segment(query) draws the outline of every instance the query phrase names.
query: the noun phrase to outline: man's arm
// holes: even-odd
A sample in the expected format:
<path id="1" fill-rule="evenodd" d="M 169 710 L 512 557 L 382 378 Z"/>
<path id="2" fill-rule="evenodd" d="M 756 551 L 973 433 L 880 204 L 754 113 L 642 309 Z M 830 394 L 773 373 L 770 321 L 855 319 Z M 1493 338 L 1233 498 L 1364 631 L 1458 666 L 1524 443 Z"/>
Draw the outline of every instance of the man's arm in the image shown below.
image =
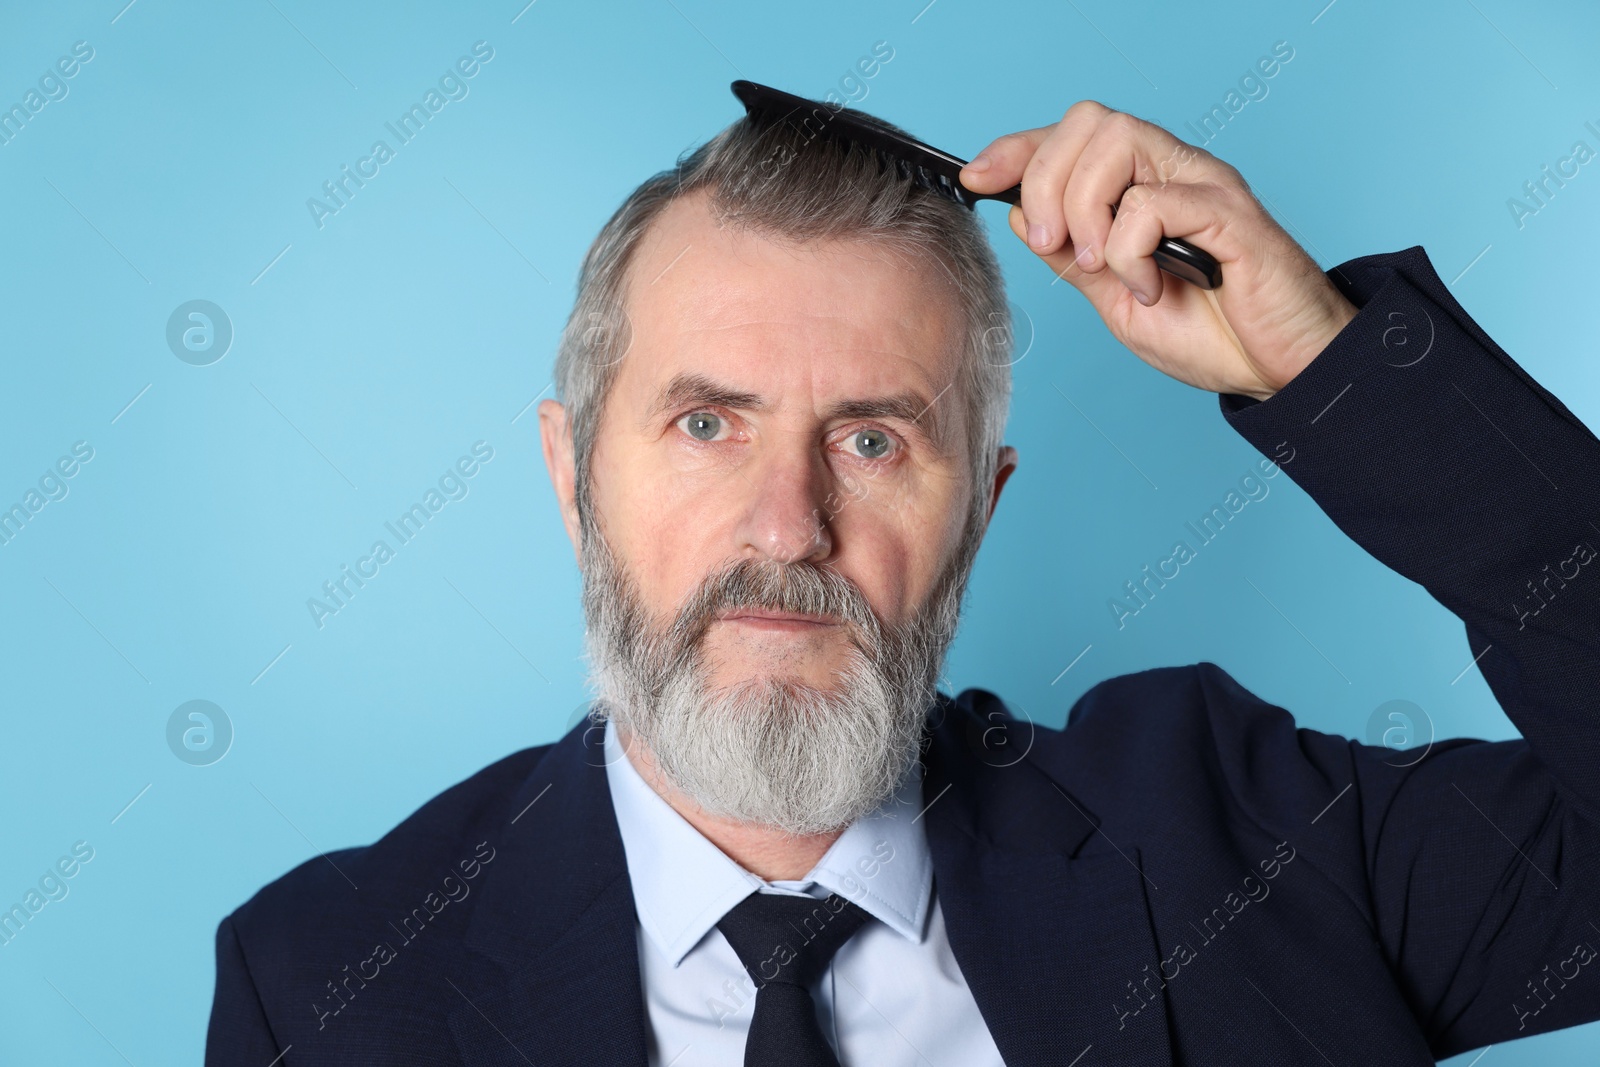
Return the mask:
<path id="1" fill-rule="evenodd" d="M 1241 805 L 1269 813 L 1332 787 L 1350 794 L 1324 814 L 1305 852 L 1364 912 L 1431 1047 L 1439 1056 L 1600 1017 L 1600 722 L 1600 443 L 1557 399 L 1538 385 L 1467 316 L 1438 279 L 1420 248 L 1352 261 L 1324 274 L 1258 203 L 1237 170 L 1147 122 L 1083 100 L 1057 124 L 996 139 L 961 175 L 979 193 L 1023 183 L 1010 227 L 1048 266 L 1087 297 L 1115 337 L 1144 361 L 1183 382 L 1218 393 L 1229 422 L 1269 457 L 1294 456 L 1288 472 L 1344 531 L 1384 563 L 1421 584 L 1465 622 L 1470 653 L 1525 741 L 1446 741 L 1409 767 L 1394 766 L 1393 753 L 1307 731 L 1215 671 L 1202 674 Z M 1162 236 L 1186 239 L 1219 260 L 1224 283 L 1212 293 L 1164 279 L 1151 256 Z"/>
<path id="2" fill-rule="evenodd" d="M 1600 743 L 1586 702 L 1600 695 L 1600 656 L 1594 611 L 1600 579 L 1600 443 L 1562 404 L 1528 375 L 1474 323 L 1438 280 L 1421 249 L 1352 261 L 1325 274 L 1261 206 L 1236 169 L 1157 126 L 1091 101 L 1079 101 L 1056 124 L 999 137 L 962 171 L 961 182 L 978 192 L 996 191 L 1021 180 L 1021 204 L 1011 211 L 1011 227 L 1041 259 L 1089 300 L 1114 336 L 1140 358 L 1180 381 L 1218 393 L 1229 421 L 1271 457 L 1282 441 L 1297 450 L 1291 474 L 1353 538 L 1385 563 L 1422 584 L 1467 623 L 1473 653 L 1502 703 L 1571 800 L 1592 816 L 1600 811 Z M 1219 261 L 1223 282 L 1214 292 L 1164 278 L 1152 256 L 1163 236 L 1187 239 Z"/>
<path id="3" fill-rule="evenodd" d="M 1600 870 L 1600 613 L 1600 442 L 1552 395 L 1541 387 L 1475 324 L 1441 283 L 1420 246 L 1350 261 L 1328 273 L 1361 311 L 1305 370 L 1267 402 L 1224 394 L 1220 406 L 1233 427 L 1269 456 L 1294 449 L 1287 470 L 1338 526 L 1385 564 L 1419 583 L 1465 622 L 1470 654 L 1526 743 L 1448 742 L 1411 767 L 1384 750 L 1352 745 L 1353 801 L 1341 813 L 1362 850 L 1375 930 L 1436 1054 L 1441 1056 L 1600 1018 L 1600 909 L 1594 890 Z"/>
<path id="4" fill-rule="evenodd" d="M 1419 583 L 1466 623 L 1470 652 L 1503 707 L 1570 801 L 1592 818 L 1600 816 L 1600 460 L 1600 440 L 1479 328 L 1446 290 L 1421 247 L 1349 261 L 1328 274 L 1362 311 L 1299 376 L 1265 404 L 1234 394 L 1218 398 L 1229 423 L 1267 455 L 1292 447 L 1295 461 L 1284 469 L 1348 535 L 1388 566 Z"/>

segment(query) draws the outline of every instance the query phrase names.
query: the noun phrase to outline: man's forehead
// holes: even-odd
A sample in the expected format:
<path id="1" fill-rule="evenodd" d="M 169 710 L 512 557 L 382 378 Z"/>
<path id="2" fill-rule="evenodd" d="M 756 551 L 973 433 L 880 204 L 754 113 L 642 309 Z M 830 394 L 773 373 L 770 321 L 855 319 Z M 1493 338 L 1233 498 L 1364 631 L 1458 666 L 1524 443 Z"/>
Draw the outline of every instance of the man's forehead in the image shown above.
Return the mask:
<path id="1" fill-rule="evenodd" d="M 674 381 L 697 375 L 730 389 L 762 395 L 802 381 L 831 401 L 847 396 L 925 395 L 930 405 L 948 388 L 958 368 L 963 339 L 958 305 L 938 266 L 918 263 L 898 250 L 863 240 L 789 241 L 716 221 L 698 197 L 669 205 L 645 236 L 630 267 L 627 304 L 633 336 L 623 373 L 637 391 L 666 392 Z"/>

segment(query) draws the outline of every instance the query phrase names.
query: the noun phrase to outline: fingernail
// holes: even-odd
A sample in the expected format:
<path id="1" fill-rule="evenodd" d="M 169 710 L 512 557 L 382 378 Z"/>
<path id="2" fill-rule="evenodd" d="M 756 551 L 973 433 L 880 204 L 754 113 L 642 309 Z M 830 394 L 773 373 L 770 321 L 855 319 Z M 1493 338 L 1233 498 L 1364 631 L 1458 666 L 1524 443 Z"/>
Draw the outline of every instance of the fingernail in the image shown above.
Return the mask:
<path id="1" fill-rule="evenodd" d="M 992 159 L 985 153 L 981 153 L 967 164 L 967 169 L 973 172 L 980 172 L 989 168 L 992 163 Z"/>
<path id="2" fill-rule="evenodd" d="M 1153 301 L 1145 292 L 1138 288 L 1130 286 L 1130 289 L 1137 300 L 1144 306 L 1150 306 Z"/>
<path id="3" fill-rule="evenodd" d="M 1029 244 L 1036 248 L 1044 248 L 1049 242 L 1049 231 L 1044 225 L 1037 223 L 1029 224 L 1028 233 Z"/>
<path id="4" fill-rule="evenodd" d="M 1086 245 L 1077 254 L 1076 261 L 1079 266 L 1086 269 L 1093 265 L 1095 257 L 1092 245 Z"/>

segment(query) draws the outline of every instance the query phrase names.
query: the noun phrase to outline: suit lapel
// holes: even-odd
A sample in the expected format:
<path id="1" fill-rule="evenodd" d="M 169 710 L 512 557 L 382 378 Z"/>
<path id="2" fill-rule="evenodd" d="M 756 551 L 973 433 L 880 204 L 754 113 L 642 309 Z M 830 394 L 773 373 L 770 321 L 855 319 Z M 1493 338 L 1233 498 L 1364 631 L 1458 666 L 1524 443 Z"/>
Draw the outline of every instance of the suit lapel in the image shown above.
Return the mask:
<path id="1" fill-rule="evenodd" d="M 1160 962 L 1137 851 L 1129 841 L 1112 845 L 1097 829 L 1100 819 L 1051 775 L 1022 754 L 1031 743 L 1031 726 L 942 701 L 935 715 L 924 780 L 927 832 L 935 870 L 935 886 L 953 951 L 994 1040 L 1009 1067 L 1071 1064 L 1092 1049 L 1082 1062 L 1170 1066 L 1172 1060 L 1166 1008 L 1157 975 Z M 1148 976 L 1153 997 L 1138 993 Z M 997 730 L 1012 732 L 999 744 Z"/>
<path id="2" fill-rule="evenodd" d="M 643 1066 L 646 1062 L 646 1019 L 638 961 L 634 905 L 622 844 L 610 802 L 599 729 L 582 722 L 546 754 L 511 805 L 503 844 L 492 842 L 498 851 L 466 934 L 467 963 L 453 982 L 456 1005 L 448 1020 L 465 1064 L 471 1067 L 611 1064 Z"/>
<path id="3" fill-rule="evenodd" d="M 937 893 L 954 955 L 1008 1067 L 1055 1065 L 1102 1062 L 1166 1067 L 1172 1063 L 1165 1000 L 1137 993 L 1159 963 L 1136 846 L 1097 834 L 1097 815 L 1034 760 L 1009 756 L 995 741 L 995 729 L 1026 730 L 1026 724 L 1002 724 L 943 698 L 932 716 L 924 779 L 925 813 Z M 605 776 L 600 731 L 581 724 L 553 747 L 520 789 L 507 826 L 466 935 L 466 962 L 445 992 L 458 1002 L 448 1020 L 467 1067 L 550 1067 L 599 1063 L 643 1066 L 647 1061 L 647 1026 L 639 968 L 633 897 Z"/>

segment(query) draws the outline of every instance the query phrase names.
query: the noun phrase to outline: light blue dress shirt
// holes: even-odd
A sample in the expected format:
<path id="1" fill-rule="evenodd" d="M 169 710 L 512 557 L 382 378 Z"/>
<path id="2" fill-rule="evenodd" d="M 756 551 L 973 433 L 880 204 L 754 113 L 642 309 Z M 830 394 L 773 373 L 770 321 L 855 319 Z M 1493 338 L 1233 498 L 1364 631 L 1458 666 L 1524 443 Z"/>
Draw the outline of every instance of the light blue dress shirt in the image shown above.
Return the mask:
<path id="1" fill-rule="evenodd" d="M 848 827 L 802 880 L 767 882 L 742 868 L 683 819 L 635 770 L 608 721 L 604 738 L 608 785 L 624 848 L 635 904 L 641 974 L 649 1024 L 650 1067 L 725 1067 L 741 1065 L 755 997 L 755 986 L 716 925 L 734 905 L 756 891 L 823 897 L 836 892 L 873 916 L 839 952 L 811 990 L 823 1032 L 844 1066 L 916 1064 L 931 1067 L 999 1067 L 1003 1063 L 951 950 L 933 885 L 933 869 L 922 822 L 920 773 L 915 773 L 895 797 Z"/>

